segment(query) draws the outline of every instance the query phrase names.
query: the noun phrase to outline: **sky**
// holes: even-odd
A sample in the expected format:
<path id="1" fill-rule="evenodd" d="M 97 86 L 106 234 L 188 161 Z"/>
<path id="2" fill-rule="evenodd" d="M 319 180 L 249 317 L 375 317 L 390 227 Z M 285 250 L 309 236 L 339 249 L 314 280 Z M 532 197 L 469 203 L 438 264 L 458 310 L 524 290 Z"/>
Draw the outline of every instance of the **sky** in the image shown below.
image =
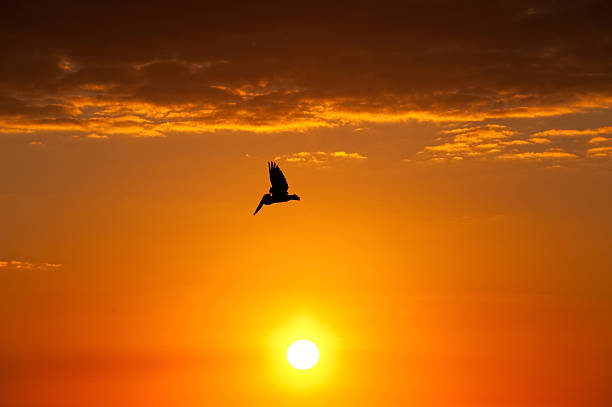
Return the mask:
<path id="1" fill-rule="evenodd" d="M 193 2 L 19 2 L 5 8 L 0 17 L 0 265 L 0 403 L 3 407 L 152 406 L 298 406 L 547 407 L 604 407 L 612 404 L 612 235 L 612 3 L 604 1 L 535 1 Z M 276 160 L 300 200 L 265 207 L 254 217 L 252 213 L 269 186 L 267 161 Z M 296 339 L 308 339 L 319 345 L 320 361 L 312 370 L 298 372 L 285 361 L 286 348 Z"/>

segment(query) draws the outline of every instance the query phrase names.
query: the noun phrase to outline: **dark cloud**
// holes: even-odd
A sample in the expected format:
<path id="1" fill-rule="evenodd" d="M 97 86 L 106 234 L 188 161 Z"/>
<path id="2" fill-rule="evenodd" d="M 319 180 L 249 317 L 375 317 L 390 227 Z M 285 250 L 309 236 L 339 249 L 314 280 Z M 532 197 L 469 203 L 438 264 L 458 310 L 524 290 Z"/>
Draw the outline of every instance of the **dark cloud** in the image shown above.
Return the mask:
<path id="1" fill-rule="evenodd" d="M 70 114 L 69 108 L 58 101 L 46 100 L 44 104 L 40 105 L 32 105 L 13 97 L 0 95 L 0 117 L 18 117 L 25 116 L 33 118 L 58 116 Z"/>
<path id="2" fill-rule="evenodd" d="M 95 100 L 97 105 L 142 103 L 165 107 L 180 105 L 192 121 L 211 124 L 228 119 L 232 124 L 265 125 L 288 119 L 325 122 L 344 113 L 406 117 L 427 115 L 477 118 L 516 115 L 559 114 L 612 105 L 612 6 L 607 1 L 504 1 L 462 2 L 440 1 L 384 2 L 331 2 L 259 2 L 200 4 L 152 3 L 16 3 L 0 17 L 0 94 L 5 100 L 15 100 L 14 115 L 83 120 L 91 117 L 69 107 L 76 98 Z M 11 112 L 3 101 L 0 110 Z"/>

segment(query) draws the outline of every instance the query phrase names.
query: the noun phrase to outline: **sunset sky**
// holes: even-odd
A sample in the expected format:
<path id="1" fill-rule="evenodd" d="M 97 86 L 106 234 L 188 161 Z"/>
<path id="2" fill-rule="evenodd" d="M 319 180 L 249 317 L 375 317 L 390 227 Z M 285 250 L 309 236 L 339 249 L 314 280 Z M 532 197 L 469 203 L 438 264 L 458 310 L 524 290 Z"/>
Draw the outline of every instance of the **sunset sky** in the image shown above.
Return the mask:
<path id="1" fill-rule="evenodd" d="M 15 2 L 0 13 L 0 407 L 389 406 L 440 407 L 608 407 L 612 405 L 612 7 L 610 1 L 535 1 L 173 2 Z M 299 201 L 268 206 L 251 216 L 269 185 L 267 161 L 277 161 Z M 320 348 L 320 361 L 312 370 L 296 371 L 285 360 L 286 348 L 297 339 L 310 339 Z"/>

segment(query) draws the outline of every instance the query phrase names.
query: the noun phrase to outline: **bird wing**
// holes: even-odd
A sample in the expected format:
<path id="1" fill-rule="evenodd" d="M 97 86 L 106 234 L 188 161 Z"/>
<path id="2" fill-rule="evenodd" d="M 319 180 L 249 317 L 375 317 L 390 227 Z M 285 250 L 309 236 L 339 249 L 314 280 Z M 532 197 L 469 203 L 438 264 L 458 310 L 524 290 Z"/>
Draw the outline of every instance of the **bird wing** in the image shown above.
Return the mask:
<path id="1" fill-rule="evenodd" d="M 264 203 L 265 197 L 267 195 L 264 195 L 260 201 L 254 213 L 252 214 L 254 215 L 261 209 Z"/>
<path id="2" fill-rule="evenodd" d="M 269 169 L 269 173 L 271 185 L 270 192 L 275 195 L 283 195 L 287 194 L 288 188 L 288 184 L 284 175 L 281 170 L 275 162 L 269 162 L 268 165 Z"/>

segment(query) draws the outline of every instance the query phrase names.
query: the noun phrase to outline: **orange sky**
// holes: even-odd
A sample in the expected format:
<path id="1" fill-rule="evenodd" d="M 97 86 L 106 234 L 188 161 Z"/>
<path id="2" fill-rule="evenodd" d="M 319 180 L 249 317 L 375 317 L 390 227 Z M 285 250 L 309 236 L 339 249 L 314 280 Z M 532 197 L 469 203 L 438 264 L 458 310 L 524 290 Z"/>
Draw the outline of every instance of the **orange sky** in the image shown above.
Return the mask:
<path id="1" fill-rule="evenodd" d="M 213 6 L 158 3 L 143 5 L 18 5 L 0 17 L 0 192 L 0 392 L 1 407 L 130 406 L 266 406 L 315 405 L 459 407 L 600 407 L 612 405 L 612 268 L 611 259 L 612 112 L 611 9 L 607 2 L 484 2 L 477 7 L 438 1 L 341 5 L 303 3 Z M 276 160 L 301 201 L 264 207 L 254 218 L 251 213 L 269 187 L 266 161 Z M 322 358 L 314 369 L 300 373 L 285 362 L 286 346 L 301 337 L 318 343 Z"/>

